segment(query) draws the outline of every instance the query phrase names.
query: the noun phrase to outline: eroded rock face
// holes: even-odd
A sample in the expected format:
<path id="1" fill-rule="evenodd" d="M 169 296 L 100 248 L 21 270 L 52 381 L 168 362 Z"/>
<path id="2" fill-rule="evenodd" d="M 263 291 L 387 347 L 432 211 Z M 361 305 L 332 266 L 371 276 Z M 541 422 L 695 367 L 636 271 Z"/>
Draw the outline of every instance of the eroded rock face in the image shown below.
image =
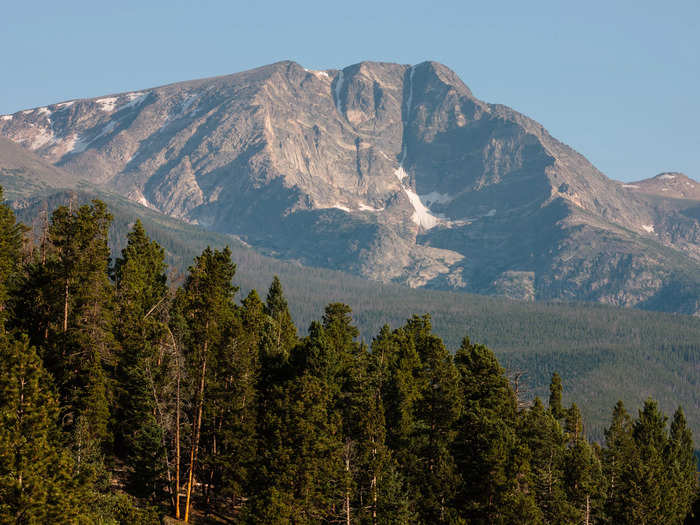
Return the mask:
<path id="1" fill-rule="evenodd" d="M 652 303 L 681 270 L 685 275 L 699 269 L 698 220 L 690 206 L 653 203 L 646 193 L 608 179 L 579 154 L 550 136 L 539 124 L 509 108 L 480 102 L 453 72 L 441 64 L 426 62 L 413 66 L 384 63 L 360 63 L 341 70 L 310 71 L 293 62 L 282 62 L 246 72 L 88 100 L 70 101 L 0 117 L 0 133 L 69 172 L 116 191 L 141 204 L 218 231 L 234 233 L 266 252 L 312 264 L 342 269 L 382 281 L 501 294 L 520 299 L 586 299 L 634 306 Z M 667 308 L 695 314 L 698 302 L 686 301 Z M 682 194 L 685 204 L 696 194 Z"/>

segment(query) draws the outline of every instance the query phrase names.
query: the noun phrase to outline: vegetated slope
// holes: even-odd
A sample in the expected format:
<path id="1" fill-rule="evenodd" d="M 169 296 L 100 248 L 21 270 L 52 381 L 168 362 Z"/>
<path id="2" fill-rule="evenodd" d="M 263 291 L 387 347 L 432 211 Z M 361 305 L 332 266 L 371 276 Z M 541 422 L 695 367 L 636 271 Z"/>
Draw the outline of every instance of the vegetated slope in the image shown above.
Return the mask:
<path id="1" fill-rule="evenodd" d="M 274 275 L 280 275 L 296 323 L 303 332 L 312 320 L 320 318 L 326 302 L 337 301 L 349 304 L 366 343 L 376 335 L 384 323 L 397 327 L 413 314 L 431 313 L 436 333 L 443 337 L 450 348 L 455 349 L 465 335 L 492 348 L 512 373 L 524 371 L 521 383 L 527 395 L 546 395 L 551 373 L 556 370 L 565 378 L 565 395 L 568 400 L 585 400 L 586 418 L 592 435 L 600 437 L 611 406 L 620 398 L 635 407 L 648 396 L 658 399 L 666 411 L 672 411 L 679 404 L 683 405 L 694 430 L 700 433 L 700 319 L 682 315 L 649 312 L 583 303 L 532 303 L 453 292 L 413 289 L 393 284 L 381 284 L 337 271 L 305 267 L 294 262 L 277 260 L 260 254 L 234 237 L 210 232 L 144 208 L 116 195 L 105 193 L 62 192 L 37 200 L 17 212 L 20 218 L 28 224 L 44 209 L 52 209 L 70 201 L 85 202 L 96 196 L 106 201 L 115 218 L 111 233 L 112 252 L 115 257 L 125 242 L 126 233 L 135 219 L 140 218 L 149 234 L 166 248 L 168 262 L 182 274 L 191 261 L 206 246 L 218 247 L 229 245 L 238 267 L 235 280 L 241 288 L 241 298 L 252 287 L 264 295 Z"/>
<path id="2" fill-rule="evenodd" d="M 52 165 L 24 148 L 5 138 L 0 136 L 0 186 L 4 188 L 5 197 L 12 200 L 53 191 L 57 188 L 69 188 L 79 186 L 80 178 L 72 173 Z"/>
<path id="3" fill-rule="evenodd" d="M 499 295 L 528 300 L 580 300 L 696 314 L 700 311 L 700 249 L 697 242 L 698 216 L 673 212 L 650 201 L 648 196 L 607 178 L 578 153 L 549 135 L 541 125 L 508 107 L 479 101 L 451 69 L 431 61 L 412 66 L 365 62 L 338 70 L 310 71 L 293 62 L 281 62 L 242 73 L 92 99 L 69 101 L 0 117 L 0 133 L 63 168 L 141 204 L 210 229 L 237 235 L 263 252 L 315 266 L 338 269 L 385 282 Z"/>

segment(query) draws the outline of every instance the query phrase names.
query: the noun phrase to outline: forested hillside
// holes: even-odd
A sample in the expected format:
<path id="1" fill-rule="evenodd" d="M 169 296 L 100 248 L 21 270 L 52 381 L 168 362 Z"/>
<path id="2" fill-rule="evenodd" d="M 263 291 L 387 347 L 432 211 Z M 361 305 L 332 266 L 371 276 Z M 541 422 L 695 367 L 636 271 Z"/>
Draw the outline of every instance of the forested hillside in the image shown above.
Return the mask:
<path id="1" fill-rule="evenodd" d="M 610 407 L 620 398 L 629 406 L 636 406 L 650 396 L 669 414 L 681 403 L 685 408 L 689 424 L 695 433 L 700 432 L 700 377 L 697 372 L 700 361 L 700 318 L 579 303 L 530 303 L 470 294 L 412 289 L 397 285 L 385 285 L 336 271 L 309 267 L 263 255 L 234 237 L 210 232 L 163 215 L 109 193 L 79 192 L 56 192 L 43 198 L 24 201 L 17 212 L 23 223 L 32 225 L 35 242 L 40 242 L 52 210 L 60 206 L 78 207 L 97 197 L 107 202 L 114 219 L 110 227 L 109 246 L 114 258 L 124 249 L 128 233 L 139 218 L 150 235 L 164 248 L 169 277 L 174 284 L 181 284 L 192 260 L 208 246 L 221 249 L 228 245 L 237 267 L 233 282 L 239 287 L 238 302 L 252 289 L 266 290 L 276 274 L 283 281 L 292 317 L 301 334 L 305 335 L 311 322 L 321 317 L 327 303 L 340 302 L 350 305 L 362 340 L 369 343 L 384 324 L 399 326 L 414 314 L 430 313 L 434 331 L 453 352 L 465 335 L 488 346 L 495 352 L 510 377 L 520 373 L 521 393 L 530 399 L 535 395 L 545 395 L 552 372 L 558 371 L 567 378 L 564 397 L 567 402 L 587 400 L 581 408 L 590 437 L 602 439 Z"/>
<path id="2" fill-rule="evenodd" d="M 622 402 L 610 406 L 611 415 L 601 443 L 588 441 L 586 421 L 576 403 L 564 403 L 562 396 L 567 377 L 552 374 L 547 401 L 524 398 L 518 378 L 509 378 L 490 349 L 464 336 L 454 355 L 433 331 L 430 315 L 413 315 L 393 327 L 383 326 L 363 343 L 348 305 L 331 301 L 300 338 L 279 278 L 272 279 L 264 300 L 253 289 L 239 302 L 231 249 L 204 248 L 175 286 L 169 286 L 164 251 L 138 220 L 129 230 L 124 248 L 111 265 L 108 234 L 113 217 L 103 202 L 59 207 L 47 217 L 40 235 L 29 236 L 8 207 L 0 205 L 0 523 L 157 523 L 165 515 L 190 523 L 591 523 L 683 523 L 699 495 L 692 434 L 681 407 L 669 421 L 652 398 L 629 414 Z"/>

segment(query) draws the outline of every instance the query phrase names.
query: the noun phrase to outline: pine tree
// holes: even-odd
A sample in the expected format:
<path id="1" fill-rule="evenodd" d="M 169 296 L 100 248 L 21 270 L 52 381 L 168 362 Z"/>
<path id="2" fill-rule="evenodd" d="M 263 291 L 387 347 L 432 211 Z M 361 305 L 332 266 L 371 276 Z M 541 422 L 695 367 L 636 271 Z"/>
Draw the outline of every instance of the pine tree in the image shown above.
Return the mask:
<path id="1" fill-rule="evenodd" d="M 269 356 L 277 356 L 284 360 L 287 358 L 290 352 L 297 342 L 297 330 L 293 322 L 283 290 L 279 278 L 275 275 L 268 292 L 265 304 L 264 311 L 271 321 L 271 325 L 268 335 L 266 353 Z"/>
<path id="2" fill-rule="evenodd" d="M 0 523 L 71 523 L 85 513 L 83 488 L 75 480 L 71 459 L 62 445 L 58 424 L 58 404 L 53 392 L 50 378 L 43 368 L 34 348 L 29 346 L 27 337 L 12 340 L 5 336 L 0 336 Z"/>
<path id="3" fill-rule="evenodd" d="M 527 492 L 519 491 L 516 478 L 522 467 L 515 460 L 517 449 L 515 396 L 502 368 L 491 351 L 483 345 L 473 345 L 466 337 L 455 356 L 455 363 L 460 376 L 460 395 L 463 401 L 463 409 L 457 424 L 458 431 L 454 446 L 455 460 L 461 476 L 459 500 L 461 513 L 471 523 L 509 523 L 513 513 L 517 515 L 516 521 L 523 519 L 522 510 Z M 529 506 L 534 509 L 534 499 Z"/>
<path id="4" fill-rule="evenodd" d="M 605 432 L 605 447 L 603 451 L 603 472 L 606 480 L 607 492 L 605 504 L 605 513 L 609 523 L 621 523 L 625 510 L 625 504 L 623 496 L 624 472 L 630 462 L 635 450 L 632 434 L 632 421 L 624 406 L 623 401 L 618 401 L 613 410 L 610 427 Z"/>
<path id="5" fill-rule="evenodd" d="M 228 498 L 236 506 L 249 495 L 252 472 L 256 451 L 256 419 L 258 411 L 258 403 L 256 387 L 259 381 L 260 369 L 260 344 L 265 324 L 264 306 L 255 290 L 252 290 L 243 301 L 238 313 L 237 322 L 232 325 L 231 332 L 227 337 L 229 344 L 222 346 L 223 353 L 219 359 L 219 369 L 218 380 L 211 395 L 219 409 L 219 415 L 214 420 L 216 432 L 212 432 L 212 444 L 210 448 L 210 458 L 213 463 L 211 473 L 212 479 L 208 486 L 214 484 L 219 499 Z"/>
<path id="6" fill-rule="evenodd" d="M 670 486 L 663 455 L 668 443 L 666 427 L 666 418 L 659 410 L 656 401 L 648 399 L 639 413 L 638 419 L 633 423 L 632 432 L 634 447 L 632 453 L 623 467 L 619 491 L 622 514 L 621 521 L 627 523 L 651 524 L 656 523 L 669 523 L 670 516 L 666 506 L 666 495 L 669 494 Z"/>
<path id="7" fill-rule="evenodd" d="M 546 409 L 539 398 L 535 398 L 533 405 L 521 415 L 519 423 L 519 436 L 524 446 L 524 452 L 529 463 L 531 471 L 532 488 L 536 502 L 546 522 L 554 523 L 570 521 L 574 511 L 567 501 L 563 476 L 563 465 L 565 446 L 564 435 L 559 424 L 550 411 Z"/>
<path id="8" fill-rule="evenodd" d="M 406 437 L 409 453 L 405 456 L 408 460 L 404 467 L 409 484 L 419 495 L 416 508 L 421 520 L 432 523 L 449 523 L 458 519 L 455 500 L 458 475 L 452 454 L 456 421 L 461 409 L 458 382 L 458 374 L 451 357 L 440 338 L 432 334 L 430 316 L 415 316 L 408 321 L 402 331 L 405 338 L 402 343 L 415 349 L 418 366 L 411 371 L 413 377 L 401 378 L 413 384 L 417 395 L 411 403 L 411 422 Z"/>
<path id="9" fill-rule="evenodd" d="M 563 390 L 561 378 L 558 373 L 554 372 L 551 379 L 550 386 L 549 408 L 555 419 L 560 420 L 566 415 L 562 404 L 562 392 Z"/>
<path id="10" fill-rule="evenodd" d="M 119 382 L 117 419 L 119 423 L 116 428 L 120 441 L 117 448 L 122 450 L 129 469 L 129 488 L 134 495 L 159 500 L 166 483 L 165 476 L 170 464 L 165 445 L 165 423 L 159 401 L 164 379 L 163 369 L 167 360 L 163 353 L 166 328 L 162 312 L 158 311 L 159 306 L 167 306 L 168 296 L 166 270 L 163 249 L 148 237 L 141 223 L 137 220 L 127 238 L 127 244 L 115 265 L 117 308 L 116 334 L 121 348 L 117 374 Z"/>
<path id="11" fill-rule="evenodd" d="M 585 438 L 583 430 L 583 421 L 577 405 L 574 402 L 566 412 L 565 419 L 565 437 L 568 442 L 564 457 L 563 472 L 568 502 L 573 506 L 572 512 L 575 523 L 593 523 L 601 515 L 605 491 L 602 465 L 598 456 Z"/>
<path id="12" fill-rule="evenodd" d="M 226 335 L 235 314 L 233 299 L 237 289 L 232 283 L 236 268 L 230 258 L 231 252 L 227 247 L 222 251 L 206 248 L 191 267 L 184 285 L 177 293 L 174 306 L 175 319 L 173 323 L 180 326 L 176 329 L 183 333 L 190 376 L 193 380 L 192 419 L 185 510 L 185 522 L 189 521 L 193 487 L 195 482 L 195 474 L 199 467 L 199 454 L 202 431 L 207 425 L 203 420 L 205 409 L 208 417 L 216 417 L 221 414 L 213 413 L 206 406 L 207 379 L 216 375 L 216 368 L 210 360 L 221 354 L 222 346 L 227 344 Z"/>
<path id="13" fill-rule="evenodd" d="M 10 207 L 3 203 L 3 190 L 0 186 L 0 334 L 4 332 L 6 321 L 8 317 L 8 304 L 10 296 L 19 284 L 22 246 L 22 239 L 25 229 L 22 224 L 17 223 L 13 212 Z"/>
<path id="14" fill-rule="evenodd" d="M 55 251 L 47 262 L 44 270 L 47 286 L 55 288 L 44 295 L 51 302 L 44 312 L 51 317 L 40 324 L 46 327 L 44 361 L 56 379 L 60 396 L 60 402 L 66 413 L 64 420 L 72 430 L 79 418 L 84 418 L 89 428 L 91 438 L 101 442 L 108 441 L 109 406 L 112 395 L 108 385 L 107 367 L 114 367 L 115 343 L 113 335 L 113 288 L 109 280 L 108 269 L 109 258 L 108 231 L 112 218 L 103 202 L 96 200 L 90 205 L 85 205 L 74 211 L 63 205 L 54 211 L 49 229 L 49 239 Z M 29 297 L 34 293 L 27 290 Z"/>
<path id="15" fill-rule="evenodd" d="M 345 472 L 343 457 L 342 418 L 334 406 L 339 394 L 336 372 L 340 370 L 337 356 L 327 338 L 322 324 L 314 321 L 309 328 L 309 334 L 290 356 L 290 372 L 274 398 L 275 404 L 269 408 L 269 415 L 263 428 L 267 434 L 266 449 L 261 451 L 260 474 L 263 478 L 247 515 L 248 522 L 297 523 L 312 523 L 344 520 Z"/>
<path id="16" fill-rule="evenodd" d="M 698 492 L 697 469 L 697 461 L 694 454 L 693 447 L 692 433 L 687 425 L 683 410 L 679 407 L 674 414 L 670 430 L 669 440 L 664 454 L 665 462 L 669 478 L 669 490 L 665 497 L 668 519 L 668 523 L 683 523 L 684 518 L 689 514 Z"/>

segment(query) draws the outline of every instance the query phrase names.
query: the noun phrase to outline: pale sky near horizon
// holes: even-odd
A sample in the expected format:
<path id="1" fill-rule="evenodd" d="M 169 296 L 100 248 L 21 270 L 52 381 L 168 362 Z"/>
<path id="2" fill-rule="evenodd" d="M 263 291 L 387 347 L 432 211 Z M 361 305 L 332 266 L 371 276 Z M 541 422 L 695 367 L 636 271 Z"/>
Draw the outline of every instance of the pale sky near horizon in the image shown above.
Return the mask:
<path id="1" fill-rule="evenodd" d="M 236 72 L 285 59 L 295 60 L 309 69 L 339 68 L 368 59 L 413 64 L 426 60 L 438 60 L 453 69 L 481 100 L 508 105 L 542 123 L 552 135 L 581 152 L 610 178 L 627 181 L 650 177 L 662 171 L 681 171 L 700 181 L 700 0 L 634 1 L 465 1 L 433 2 L 357 0 L 349 2 L 309 1 L 226 1 L 124 0 L 117 2 L 0 0 L 0 47 L 0 115 L 71 99 L 149 88 L 168 83 Z"/>

